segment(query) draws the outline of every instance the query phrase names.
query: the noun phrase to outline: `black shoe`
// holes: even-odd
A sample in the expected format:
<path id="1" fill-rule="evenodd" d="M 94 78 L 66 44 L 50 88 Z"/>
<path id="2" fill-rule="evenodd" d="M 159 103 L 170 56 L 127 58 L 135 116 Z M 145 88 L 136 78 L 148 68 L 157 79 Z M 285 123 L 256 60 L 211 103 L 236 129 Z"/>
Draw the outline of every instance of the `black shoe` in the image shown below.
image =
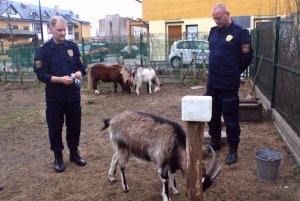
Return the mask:
<path id="1" fill-rule="evenodd" d="M 238 154 L 237 152 L 238 148 L 237 150 L 238 146 L 236 145 L 229 145 L 229 153 L 227 154 L 226 161 L 225 160 L 226 164 L 230 165 L 236 162 L 238 158 Z"/>
<path id="2" fill-rule="evenodd" d="M 55 172 L 59 173 L 64 171 L 65 170 L 63 162 L 63 158 L 62 151 L 58 151 L 54 152 L 55 159 L 54 164 L 54 168 Z"/>
<path id="3" fill-rule="evenodd" d="M 70 161 L 75 163 L 80 166 L 84 166 L 86 165 L 86 161 L 80 157 L 79 153 L 79 149 L 78 151 L 77 147 L 73 148 L 70 148 Z"/>
<path id="4" fill-rule="evenodd" d="M 221 150 L 221 138 L 211 137 L 210 146 L 215 150 L 213 151 L 217 151 Z"/>

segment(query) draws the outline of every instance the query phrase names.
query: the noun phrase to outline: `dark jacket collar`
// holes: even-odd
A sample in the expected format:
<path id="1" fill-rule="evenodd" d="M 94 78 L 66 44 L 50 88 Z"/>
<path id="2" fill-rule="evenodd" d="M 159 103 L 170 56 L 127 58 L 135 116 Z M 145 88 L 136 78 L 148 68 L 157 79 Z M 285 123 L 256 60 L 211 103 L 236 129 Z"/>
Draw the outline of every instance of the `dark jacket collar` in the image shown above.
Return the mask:
<path id="1" fill-rule="evenodd" d="M 231 19 L 231 22 L 229 26 L 227 27 L 218 27 L 218 30 L 223 33 L 224 32 L 226 32 L 232 29 L 233 26 L 235 25 L 233 21 Z"/>
<path id="2" fill-rule="evenodd" d="M 52 37 L 49 42 L 50 44 L 50 48 L 55 48 L 55 44 L 53 38 L 54 37 Z M 65 39 L 63 44 L 65 47 L 69 47 L 69 45 Z"/>

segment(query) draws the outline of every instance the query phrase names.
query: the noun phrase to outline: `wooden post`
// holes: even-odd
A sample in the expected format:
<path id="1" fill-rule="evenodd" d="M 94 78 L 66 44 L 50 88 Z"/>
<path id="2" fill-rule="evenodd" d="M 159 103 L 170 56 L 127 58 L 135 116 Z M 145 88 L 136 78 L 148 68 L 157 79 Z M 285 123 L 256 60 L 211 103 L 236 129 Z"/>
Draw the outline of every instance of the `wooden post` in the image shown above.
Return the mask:
<path id="1" fill-rule="evenodd" d="M 197 68 L 196 59 L 196 54 L 197 53 L 193 52 L 193 58 L 192 58 L 194 62 L 193 68 L 194 66 L 193 73 L 193 84 L 197 83 L 196 82 L 197 76 L 197 70 L 196 66 Z"/>
<path id="2" fill-rule="evenodd" d="M 23 79 L 23 72 L 21 67 L 19 72 L 20 76 L 20 80 L 22 86 L 24 84 Z"/>
<path id="3" fill-rule="evenodd" d="M 180 68 L 181 74 L 181 84 L 182 86 L 184 81 L 183 72 L 183 53 L 181 50 L 180 54 L 181 58 Z"/>
<path id="4" fill-rule="evenodd" d="M 186 151 L 187 151 L 187 173 L 186 177 L 187 191 L 187 196 L 189 201 L 202 201 L 203 199 L 202 186 L 202 140 L 203 136 L 204 122 L 187 122 L 188 127 Z"/>
<path id="5" fill-rule="evenodd" d="M 206 92 L 207 77 L 206 66 L 206 60 L 204 56 L 205 54 L 204 50 L 202 50 L 202 76 L 204 88 L 204 92 Z"/>
<path id="6" fill-rule="evenodd" d="M 88 91 L 92 90 L 91 89 L 91 75 L 90 74 L 91 70 L 88 64 L 87 69 L 87 73 L 88 87 Z"/>
<path id="7" fill-rule="evenodd" d="M 4 76 L 4 80 L 5 86 L 8 82 L 6 69 L 6 66 L 4 62 L 4 69 L 3 67 Z"/>
<path id="8" fill-rule="evenodd" d="M 182 99 L 182 120 L 187 122 L 188 127 L 186 147 L 187 155 L 186 154 L 187 160 L 186 159 L 187 170 L 186 180 L 187 190 L 187 201 L 203 201 L 202 178 L 202 141 L 205 122 L 210 121 L 212 113 L 212 98 L 209 96 L 184 96 Z"/>

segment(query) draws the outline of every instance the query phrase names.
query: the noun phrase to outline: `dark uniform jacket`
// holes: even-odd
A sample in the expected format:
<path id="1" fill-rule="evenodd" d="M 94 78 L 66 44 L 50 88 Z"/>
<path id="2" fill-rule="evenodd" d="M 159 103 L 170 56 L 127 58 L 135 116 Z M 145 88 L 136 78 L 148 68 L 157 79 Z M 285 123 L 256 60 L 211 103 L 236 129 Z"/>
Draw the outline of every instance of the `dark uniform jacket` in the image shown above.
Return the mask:
<path id="1" fill-rule="evenodd" d="M 59 77 L 68 75 L 69 76 L 77 71 L 81 72 L 83 77 L 86 73 L 85 68 L 81 61 L 81 56 L 77 44 L 69 41 L 65 40 L 63 44 L 59 45 L 55 44 L 53 38 L 40 47 L 37 51 L 34 60 L 34 71 L 37 75 L 38 79 L 46 84 L 45 91 L 46 99 L 47 101 L 74 100 L 80 100 L 80 88 L 76 87 L 74 84 L 68 85 L 57 83 L 51 83 L 51 76 L 57 76 Z"/>
<path id="2" fill-rule="evenodd" d="M 232 21 L 232 22 L 228 28 L 222 27 L 215 27 L 211 28 L 208 39 L 209 43 L 209 48 L 210 52 L 209 59 L 209 64 L 208 85 L 209 85 L 215 88 L 228 89 L 238 89 L 240 85 L 240 75 L 247 67 L 251 62 L 253 56 L 253 52 L 251 46 L 251 38 L 247 29 L 244 29 Z"/>

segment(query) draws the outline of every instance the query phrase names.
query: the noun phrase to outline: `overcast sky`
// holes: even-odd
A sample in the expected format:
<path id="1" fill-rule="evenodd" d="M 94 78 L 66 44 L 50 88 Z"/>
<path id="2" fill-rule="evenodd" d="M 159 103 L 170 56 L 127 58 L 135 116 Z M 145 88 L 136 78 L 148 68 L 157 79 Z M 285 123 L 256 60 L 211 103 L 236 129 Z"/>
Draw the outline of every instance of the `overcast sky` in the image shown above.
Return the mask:
<path id="1" fill-rule="evenodd" d="M 41 6 L 52 7 L 53 9 L 55 5 L 59 5 L 59 8 L 65 10 L 72 10 L 76 14 L 78 14 L 81 19 L 88 21 L 92 23 L 92 36 L 95 36 L 95 32 L 98 27 L 98 23 L 99 19 L 105 18 L 106 15 L 116 14 L 120 14 L 121 17 L 129 17 L 134 19 L 138 18 L 142 18 L 142 4 L 134 0 L 75 0 L 40 0 Z M 14 1 L 38 5 L 39 0 L 12 0 Z"/>

